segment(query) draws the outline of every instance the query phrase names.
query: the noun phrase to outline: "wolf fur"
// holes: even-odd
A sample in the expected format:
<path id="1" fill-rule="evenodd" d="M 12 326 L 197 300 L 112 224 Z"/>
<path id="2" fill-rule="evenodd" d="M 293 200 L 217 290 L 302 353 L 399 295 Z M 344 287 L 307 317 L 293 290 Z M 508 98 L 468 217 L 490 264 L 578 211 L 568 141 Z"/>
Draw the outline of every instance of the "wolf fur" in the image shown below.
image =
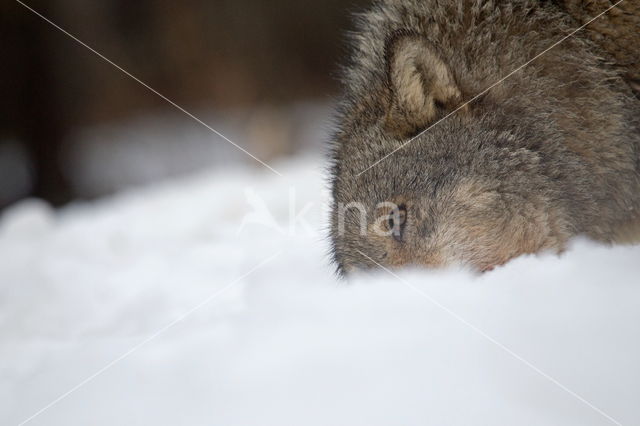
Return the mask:
<path id="1" fill-rule="evenodd" d="M 395 267 L 411 264 L 439 267 L 455 263 L 486 271 L 522 254 L 546 250 L 563 251 L 572 237 L 582 235 L 607 243 L 630 241 L 640 228 L 640 101 L 634 94 L 640 43 L 630 44 L 627 40 L 639 40 L 638 15 L 640 0 L 626 0 L 626 7 L 562 42 L 493 87 L 498 82 L 606 8 L 585 5 L 599 2 L 572 0 L 382 0 L 357 18 L 357 31 L 353 34 L 351 58 L 344 71 L 344 98 L 338 110 L 338 125 L 333 139 L 331 168 L 333 201 L 331 233 L 334 258 L 341 272 L 378 266 Z M 608 29 L 621 12 L 632 27 L 613 35 Z M 461 108 L 459 107 L 490 87 L 483 95 Z"/>

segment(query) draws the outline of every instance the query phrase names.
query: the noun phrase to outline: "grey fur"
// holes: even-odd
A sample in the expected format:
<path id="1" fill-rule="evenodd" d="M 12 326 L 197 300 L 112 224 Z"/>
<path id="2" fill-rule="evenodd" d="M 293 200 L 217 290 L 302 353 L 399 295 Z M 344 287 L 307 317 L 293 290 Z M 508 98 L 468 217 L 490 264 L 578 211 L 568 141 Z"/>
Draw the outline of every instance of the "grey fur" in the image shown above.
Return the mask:
<path id="1" fill-rule="evenodd" d="M 519 255 L 544 250 L 562 251 L 573 236 L 582 235 L 608 243 L 625 240 L 640 229 L 640 105 L 615 58 L 583 30 L 489 91 L 486 95 L 459 111 L 365 173 L 359 174 L 464 101 L 476 95 L 580 26 L 558 3 L 539 0 L 384 0 L 358 17 L 351 59 L 344 72 L 344 99 L 339 109 L 332 151 L 332 236 L 334 258 L 341 273 L 378 264 L 394 267 L 415 263 L 432 268 L 458 262 L 485 271 Z M 407 106 L 411 91 L 397 88 L 407 81 L 401 67 L 414 60 L 421 79 L 412 81 L 427 92 L 436 90 L 442 78 L 430 73 L 429 64 L 442 64 L 461 96 L 452 95 L 436 105 L 443 110 L 425 120 Z M 356 201 L 365 204 L 367 223 L 373 223 L 380 214 L 375 205 L 386 200 L 402 204 L 408 211 L 401 237 L 359 232 L 361 217 L 351 209 L 340 218 L 338 206 Z M 414 107 L 432 101 L 418 93 L 411 101 Z M 415 50 L 423 52 L 431 59 L 415 58 Z"/>

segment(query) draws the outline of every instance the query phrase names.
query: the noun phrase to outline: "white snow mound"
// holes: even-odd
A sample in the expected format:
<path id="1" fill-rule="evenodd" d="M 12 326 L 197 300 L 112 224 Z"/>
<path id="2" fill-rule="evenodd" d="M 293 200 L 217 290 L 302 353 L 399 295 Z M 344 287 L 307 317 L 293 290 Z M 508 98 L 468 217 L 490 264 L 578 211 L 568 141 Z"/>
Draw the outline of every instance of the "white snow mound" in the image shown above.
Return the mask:
<path id="1" fill-rule="evenodd" d="M 99 202 L 75 205 L 57 213 L 39 201 L 27 201 L 6 212 L 0 221 L 0 424 L 48 425 L 244 425 L 351 425 L 575 425 L 640 424 L 640 247 L 605 247 L 582 241 L 561 257 L 549 255 L 524 257 L 481 277 L 462 271 L 406 271 L 395 277 L 383 272 L 347 283 L 336 280 L 327 255 L 328 245 L 324 235 L 327 193 L 316 157 L 276 165 L 283 178 L 259 170 L 235 168 L 127 192 Z"/>

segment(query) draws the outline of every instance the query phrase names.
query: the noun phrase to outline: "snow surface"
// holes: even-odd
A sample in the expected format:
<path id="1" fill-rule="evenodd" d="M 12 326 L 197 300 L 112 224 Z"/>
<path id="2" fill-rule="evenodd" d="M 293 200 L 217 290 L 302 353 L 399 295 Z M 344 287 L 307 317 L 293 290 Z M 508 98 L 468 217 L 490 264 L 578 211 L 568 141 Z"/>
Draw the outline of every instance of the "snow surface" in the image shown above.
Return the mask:
<path id="1" fill-rule="evenodd" d="M 396 278 L 384 272 L 343 282 L 336 279 L 328 259 L 324 233 L 327 195 L 319 158 L 309 157 L 274 165 L 286 176 L 240 166 L 126 192 L 98 202 L 75 205 L 57 213 L 39 201 L 27 201 L 6 212 L 0 220 L 0 424 L 62 425 L 351 425 L 575 425 L 640 424 L 640 247 L 602 247 L 581 240 L 563 257 L 549 255 L 525 257 L 480 277 L 459 269 L 439 272 L 405 271 Z"/>

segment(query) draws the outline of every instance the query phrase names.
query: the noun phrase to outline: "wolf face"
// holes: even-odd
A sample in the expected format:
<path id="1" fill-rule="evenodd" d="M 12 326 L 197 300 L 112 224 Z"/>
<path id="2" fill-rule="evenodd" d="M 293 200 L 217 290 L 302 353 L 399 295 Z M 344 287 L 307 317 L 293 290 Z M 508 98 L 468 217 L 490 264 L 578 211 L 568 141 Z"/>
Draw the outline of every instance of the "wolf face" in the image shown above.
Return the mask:
<path id="1" fill-rule="evenodd" d="M 420 137 L 390 158 L 359 175 L 364 169 L 345 170 L 349 162 L 342 163 L 344 174 L 335 187 L 335 203 L 333 214 L 333 235 L 338 262 L 345 271 L 379 265 L 396 267 L 411 264 L 437 268 L 460 262 L 482 272 L 519 255 L 547 249 L 561 251 L 574 230 L 567 218 L 568 211 L 561 193 L 545 173 L 542 155 L 525 148 L 513 147 L 516 140 L 527 141 L 525 135 L 499 129 L 498 122 L 493 127 L 490 117 L 455 117 Z M 394 140 L 399 145 L 404 141 Z"/>

